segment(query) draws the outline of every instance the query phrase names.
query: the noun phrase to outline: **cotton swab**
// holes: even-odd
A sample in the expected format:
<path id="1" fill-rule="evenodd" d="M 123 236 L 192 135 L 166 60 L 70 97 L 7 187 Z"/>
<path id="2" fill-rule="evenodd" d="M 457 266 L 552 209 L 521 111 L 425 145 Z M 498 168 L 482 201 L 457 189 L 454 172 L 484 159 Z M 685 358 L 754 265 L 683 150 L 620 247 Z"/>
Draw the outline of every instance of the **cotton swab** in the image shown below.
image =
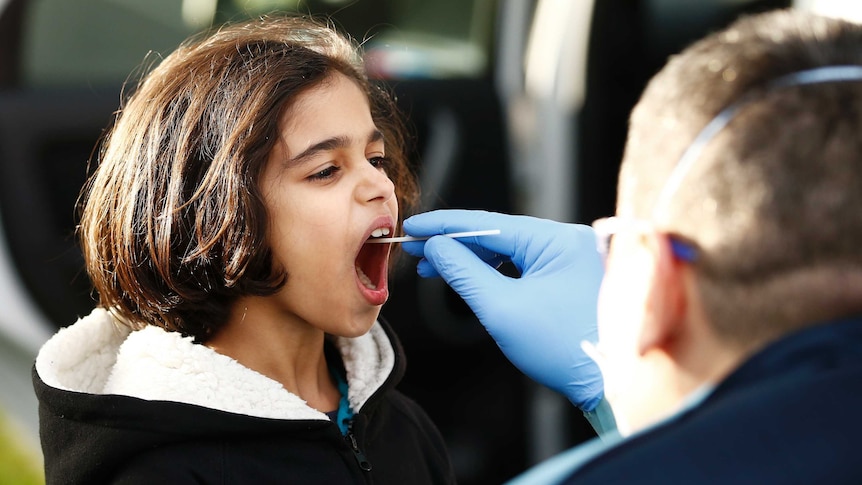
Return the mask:
<path id="1" fill-rule="evenodd" d="M 411 236 L 403 236 L 399 237 L 392 237 L 372 238 L 365 242 L 370 243 L 397 243 L 419 241 L 423 241 L 429 239 L 434 236 L 415 237 Z M 492 229 L 490 230 L 486 230 L 462 232 L 443 234 L 439 235 L 451 238 L 461 238 L 479 236 L 496 235 L 502 232 L 498 229 Z"/>

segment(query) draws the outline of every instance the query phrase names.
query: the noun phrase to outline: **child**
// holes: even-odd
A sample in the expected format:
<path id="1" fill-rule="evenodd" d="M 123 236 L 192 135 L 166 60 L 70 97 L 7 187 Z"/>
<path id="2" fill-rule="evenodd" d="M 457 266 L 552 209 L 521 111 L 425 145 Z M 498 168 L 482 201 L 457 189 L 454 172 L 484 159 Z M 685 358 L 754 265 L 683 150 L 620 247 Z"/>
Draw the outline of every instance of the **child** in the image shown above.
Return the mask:
<path id="1" fill-rule="evenodd" d="M 439 432 L 419 406 L 393 389 L 404 372 L 404 357 L 391 329 L 377 318 L 386 298 L 390 244 L 365 244 L 368 239 L 398 232 L 399 210 L 415 199 L 416 187 L 405 161 L 402 128 L 390 97 L 368 82 L 355 47 L 328 27 L 301 17 L 259 19 L 226 27 L 182 45 L 147 76 L 121 112 L 100 153 L 100 166 L 85 189 L 80 234 L 88 272 L 100 297 L 99 308 L 47 342 L 37 357 L 33 378 L 40 404 L 41 435 L 48 483 L 453 483 L 453 471 Z"/>

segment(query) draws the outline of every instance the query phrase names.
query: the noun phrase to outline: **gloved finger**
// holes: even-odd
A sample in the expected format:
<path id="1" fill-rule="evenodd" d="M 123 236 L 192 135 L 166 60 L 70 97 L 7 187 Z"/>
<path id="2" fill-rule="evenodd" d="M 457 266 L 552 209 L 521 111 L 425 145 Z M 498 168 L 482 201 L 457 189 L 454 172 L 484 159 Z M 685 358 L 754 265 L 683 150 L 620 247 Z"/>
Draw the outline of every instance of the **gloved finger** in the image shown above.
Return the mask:
<path id="1" fill-rule="evenodd" d="M 461 238 L 457 238 L 457 241 L 468 248 L 488 265 L 495 268 L 499 267 L 503 263 L 509 260 L 509 258 L 487 249 L 480 244 L 481 237 L 463 237 Z"/>
<path id="2" fill-rule="evenodd" d="M 407 222 L 405 221 L 405 233 L 418 237 L 424 237 L 454 232 L 463 232 L 470 229 L 448 229 L 445 223 L 451 213 L 456 221 L 463 221 L 465 217 L 480 220 L 484 214 L 492 214 L 484 211 L 450 210 L 439 210 L 424 214 L 428 216 L 428 224 L 423 223 L 416 225 L 418 232 L 406 231 Z M 487 249 L 482 246 L 480 237 L 459 238 L 460 242 L 471 248 L 479 257 L 495 267 L 509 259 L 493 251 Z M 409 254 L 419 257 L 423 257 L 425 241 L 402 242 L 402 249 Z M 415 219 L 419 222 L 425 219 Z"/>
<path id="3" fill-rule="evenodd" d="M 424 278 L 431 278 L 440 276 L 431 264 L 426 260 L 424 260 L 424 251 L 425 241 L 413 241 L 402 243 L 402 249 L 410 255 L 422 258 L 417 264 L 417 273 Z M 466 243 L 468 247 L 489 265 L 496 268 L 509 259 L 485 249 L 478 245 Z M 461 239 L 461 243 L 465 243 L 465 239 Z"/>
<path id="4" fill-rule="evenodd" d="M 425 249 L 425 258 L 450 287 L 463 298 L 474 311 L 472 299 L 476 294 L 494 286 L 502 275 L 480 258 L 468 248 L 456 240 L 444 237 L 433 237 L 426 242 Z"/>
<path id="5" fill-rule="evenodd" d="M 428 261 L 424 259 L 424 251 L 425 241 L 412 241 L 402 243 L 402 249 L 410 255 L 422 258 L 417 264 L 417 273 L 424 278 L 431 278 L 440 276 L 434 268 Z M 460 241 L 472 249 L 480 258 L 493 267 L 498 267 L 508 259 L 474 244 L 468 242 L 476 238 L 465 238 Z"/>
<path id="6" fill-rule="evenodd" d="M 472 248 L 479 247 L 513 261 L 521 268 L 526 265 L 525 258 L 530 252 L 531 244 L 543 249 L 561 236 L 578 237 L 580 231 L 572 230 L 576 226 L 538 218 L 471 210 L 438 210 L 413 216 L 404 221 L 404 229 L 406 233 L 417 236 L 423 236 L 455 232 L 495 229 L 499 229 L 501 234 L 460 239 L 462 243 L 468 243 Z M 592 234 L 587 226 L 583 226 L 589 231 L 590 244 L 594 244 Z"/>
<path id="7" fill-rule="evenodd" d="M 409 254 L 416 257 L 420 257 L 420 258 L 424 256 L 424 249 L 425 241 L 414 241 L 408 242 L 401 243 L 401 246 L 404 251 Z"/>
<path id="8" fill-rule="evenodd" d="M 414 236 L 430 236 L 449 233 L 495 229 L 500 229 L 501 234 L 478 237 L 460 238 L 460 242 L 468 245 L 486 261 L 494 259 L 498 262 L 511 258 L 516 251 L 524 248 L 516 248 L 518 239 L 518 219 L 533 219 L 520 216 L 513 216 L 485 211 L 452 209 L 450 210 L 438 210 L 415 215 L 405 220 L 403 226 L 405 233 Z"/>
<path id="9" fill-rule="evenodd" d="M 403 228 L 405 233 L 412 236 L 422 237 L 448 233 L 492 229 L 499 229 L 495 227 L 488 227 L 486 216 L 493 213 L 477 210 L 443 209 L 415 215 L 410 217 L 404 221 Z"/>
<path id="10" fill-rule="evenodd" d="M 434 267 L 428 260 L 423 258 L 419 262 L 417 265 L 417 272 L 420 277 L 426 278 L 430 278 L 441 277 L 437 271 Z"/>

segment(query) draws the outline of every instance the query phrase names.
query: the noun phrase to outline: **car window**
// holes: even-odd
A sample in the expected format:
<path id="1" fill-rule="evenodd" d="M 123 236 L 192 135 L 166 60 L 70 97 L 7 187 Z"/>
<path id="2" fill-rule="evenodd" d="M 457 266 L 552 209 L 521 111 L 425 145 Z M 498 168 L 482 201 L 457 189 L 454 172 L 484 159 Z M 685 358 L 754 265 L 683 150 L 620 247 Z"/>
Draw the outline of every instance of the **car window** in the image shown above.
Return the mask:
<path id="1" fill-rule="evenodd" d="M 22 45 L 22 83 L 27 86 L 116 85 L 124 80 L 139 67 L 168 53 L 189 35 L 215 25 L 273 12 L 297 12 L 329 16 L 342 28 L 363 44 L 367 51 L 371 75 L 386 78 L 418 78 L 477 77 L 487 74 L 490 45 L 496 0 L 305 0 L 98 0 L 34 0 L 29 3 L 24 22 Z"/>
<path id="2" fill-rule="evenodd" d="M 115 84 L 124 80 L 144 59 L 148 51 L 168 52 L 196 29 L 183 21 L 181 9 L 184 2 L 173 0 L 150 0 L 143 2 L 132 0 L 38 0 L 31 2 L 25 17 L 22 44 L 22 82 L 26 85 L 50 85 Z"/>

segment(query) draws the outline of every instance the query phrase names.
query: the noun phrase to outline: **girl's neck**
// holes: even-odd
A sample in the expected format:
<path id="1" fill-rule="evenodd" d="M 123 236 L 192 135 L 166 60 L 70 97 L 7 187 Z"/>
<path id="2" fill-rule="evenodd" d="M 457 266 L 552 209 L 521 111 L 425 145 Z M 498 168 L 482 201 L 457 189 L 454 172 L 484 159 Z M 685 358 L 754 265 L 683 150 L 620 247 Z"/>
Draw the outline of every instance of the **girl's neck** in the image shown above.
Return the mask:
<path id="1" fill-rule="evenodd" d="M 266 305 L 256 305 L 253 297 L 236 303 L 230 318 L 205 344 L 217 352 L 232 358 L 242 365 L 280 383 L 285 389 L 306 401 L 309 406 L 322 412 L 327 412 L 337 409 L 340 395 L 328 369 L 324 351 L 325 332 L 306 324 L 287 321 L 258 310 Z"/>

